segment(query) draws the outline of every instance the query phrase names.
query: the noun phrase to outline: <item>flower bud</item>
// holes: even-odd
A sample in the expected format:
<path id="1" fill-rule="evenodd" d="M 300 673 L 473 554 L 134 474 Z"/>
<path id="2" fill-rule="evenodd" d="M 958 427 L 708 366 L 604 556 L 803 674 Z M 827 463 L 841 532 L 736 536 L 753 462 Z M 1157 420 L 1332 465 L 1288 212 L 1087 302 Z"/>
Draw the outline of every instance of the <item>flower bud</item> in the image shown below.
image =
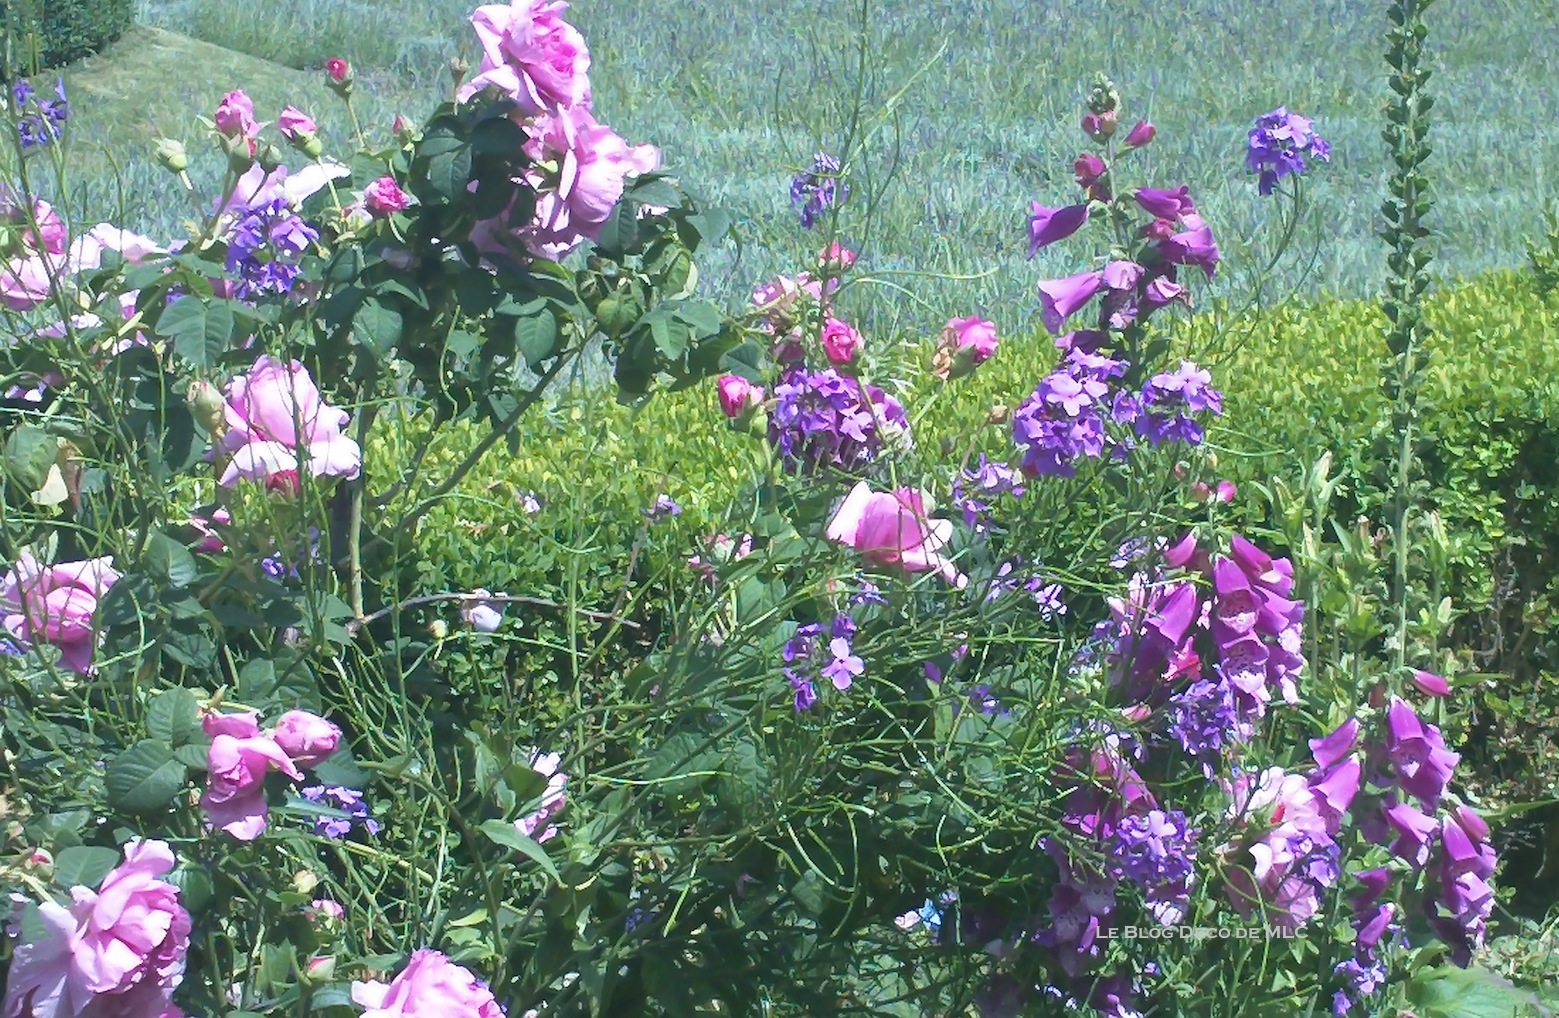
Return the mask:
<path id="1" fill-rule="evenodd" d="M 1145 120 L 1139 120 L 1126 137 L 1126 146 L 1133 148 L 1141 148 L 1151 143 L 1156 134 L 1156 129 L 1151 123 Z"/>
<path id="2" fill-rule="evenodd" d="M 283 165 L 283 159 L 278 149 L 268 141 L 260 143 L 257 154 L 257 160 L 265 173 L 270 174 Z"/>
<path id="3" fill-rule="evenodd" d="M 54 858 L 46 849 L 38 848 L 31 852 L 24 864 L 27 869 L 42 877 L 47 877 L 53 874 Z"/>
<path id="4" fill-rule="evenodd" d="M 157 162 L 166 169 L 176 174 L 184 172 L 188 166 L 188 158 L 186 150 L 183 144 L 177 140 L 166 138 L 160 138 L 155 144 L 155 157 Z"/>
<path id="5" fill-rule="evenodd" d="M 302 975 L 304 981 L 311 984 L 321 984 L 330 982 L 333 978 L 335 970 L 335 960 L 333 956 L 315 956 L 309 960 Z"/>
<path id="6" fill-rule="evenodd" d="M 233 136 L 222 135 L 220 143 L 221 147 L 226 155 L 230 169 L 235 174 L 240 176 L 248 171 L 255 163 L 256 146 L 253 139 L 241 135 Z"/>
<path id="7" fill-rule="evenodd" d="M 986 420 L 988 425 L 995 426 L 1000 426 L 1006 424 L 1010 419 L 1011 411 L 1009 407 L 997 404 L 991 407 Z"/>
<path id="8" fill-rule="evenodd" d="M 209 435 L 218 436 L 226 430 L 226 414 L 227 402 L 219 390 L 209 382 L 204 380 L 197 380 L 191 384 L 187 394 L 187 402 L 192 415 L 197 424 Z"/>
<path id="9" fill-rule="evenodd" d="M 318 877 L 310 870 L 304 869 L 298 871 L 293 875 L 291 883 L 294 890 L 300 894 L 309 894 L 317 887 L 319 882 Z"/>
<path id="10" fill-rule="evenodd" d="M 397 114 L 392 123 L 392 133 L 403 143 L 410 143 L 414 138 L 416 131 L 415 125 L 404 115 Z"/>
<path id="11" fill-rule="evenodd" d="M 836 277 L 853 267 L 857 259 L 857 253 L 835 241 L 819 254 L 819 263 L 820 269 L 825 276 Z"/>
<path id="12" fill-rule="evenodd" d="M 470 66 L 465 60 L 457 56 L 450 61 L 449 68 L 454 87 L 458 90 L 460 86 L 469 72 Z"/>
<path id="13" fill-rule="evenodd" d="M 1097 142 L 1102 142 L 1112 137 L 1115 132 L 1117 125 L 1116 114 L 1112 111 L 1106 111 L 1102 113 L 1088 113 L 1082 119 L 1082 129 L 1091 139 Z"/>
<path id="14" fill-rule="evenodd" d="M 338 57 L 332 57 L 326 61 L 327 86 L 333 91 L 344 99 L 349 99 L 352 93 L 355 76 L 350 65 L 345 59 Z"/>
<path id="15" fill-rule="evenodd" d="M 447 622 L 441 619 L 437 619 L 430 623 L 429 628 L 430 634 L 437 640 L 442 640 L 447 638 L 449 630 Z"/>

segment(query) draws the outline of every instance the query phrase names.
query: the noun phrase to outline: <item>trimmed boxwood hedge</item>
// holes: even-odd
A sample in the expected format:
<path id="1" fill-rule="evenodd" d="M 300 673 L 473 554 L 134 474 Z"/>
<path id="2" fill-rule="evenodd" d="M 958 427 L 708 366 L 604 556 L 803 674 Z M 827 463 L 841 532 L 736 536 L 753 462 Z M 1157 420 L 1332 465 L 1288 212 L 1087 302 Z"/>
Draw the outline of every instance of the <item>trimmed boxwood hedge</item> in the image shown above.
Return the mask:
<path id="1" fill-rule="evenodd" d="M 0 0 L 0 25 L 11 37 L 11 56 L 17 65 L 6 68 L 9 77 L 23 76 L 31 71 L 32 47 L 29 35 L 36 37 L 42 67 L 53 67 L 77 60 L 97 52 L 120 36 L 133 22 L 133 0 Z"/>

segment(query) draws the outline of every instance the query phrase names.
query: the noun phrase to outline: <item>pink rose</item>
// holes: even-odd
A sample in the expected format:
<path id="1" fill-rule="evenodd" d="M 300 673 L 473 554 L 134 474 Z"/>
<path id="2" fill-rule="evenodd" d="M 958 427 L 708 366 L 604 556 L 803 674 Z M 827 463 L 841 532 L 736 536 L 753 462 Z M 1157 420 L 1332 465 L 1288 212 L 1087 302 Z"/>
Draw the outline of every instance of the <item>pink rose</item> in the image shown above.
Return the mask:
<path id="1" fill-rule="evenodd" d="M 272 738 L 300 769 L 315 767 L 336 752 L 342 736 L 340 729 L 329 721 L 306 711 L 294 710 L 282 714 L 271 731 Z"/>
<path id="2" fill-rule="evenodd" d="M 587 76 L 590 60 L 582 34 L 559 17 L 568 4 L 543 0 L 515 0 L 511 3 L 478 6 L 470 20 L 484 52 L 477 73 L 457 90 L 457 101 L 462 103 L 491 85 L 511 97 L 526 116 L 590 105 L 590 88 Z"/>
<path id="3" fill-rule="evenodd" d="M 630 146 L 607 126 L 597 123 L 586 107 L 576 106 L 554 115 L 539 115 L 527 129 L 532 137 L 524 149 L 535 163 L 556 162 L 556 175 L 532 168 L 526 177 L 538 193 L 534 219 L 519 230 L 526 247 L 537 257 L 558 260 L 588 239 L 594 241 L 621 198 L 629 177 L 650 173 L 659 165 L 660 151 L 653 145 Z"/>
<path id="4" fill-rule="evenodd" d="M 391 176 L 385 176 L 375 180 L 364 189 L 363 196 L 364 207 L 374 218 L 382 218 L 405 209 L 410 203 L 410 199 Z"/>
<path id="5" fill-rule="evenodd" d="M 44 567 L 28 552 L 23 552 L 0 584 L 0 621 L 13 637 L 26 643 L 45 642 L 61 648 L 61 663 L 80 675 L 92 673 L 91 660 L 96 647 L 95 615 L 100 601 L 120 576 L 112 567 L 112 556 Z"/>
<path id="6" fill-rule="evenodd" d="M 997 351 L 999 344 L 995 324 L 974 316 L 950 320 L 943 330 L 933 362 L 933 373 L 945 381 L 966 377 L 978 365 L 991 358 Z"/>
<path id="7" fill-rule="evenodd" d="M 352 75 L 352 70 L 348 62 L 338 57 L 333 57 L 326 60 L 326 69 L 329 80 L 338 84 L 346 82 Z"/>
<path id="8" fill-rule="evenodd" d="M 344 410 L 326 405 L 309 374 L 297 360 L 285 364 L 263 354 L 247 374 L 235 377 L 227 387 L 226 431 L 219 442 L 219 449 L 230 456 L 218 483 L 227 488 L 241 479 L 266 480 L 300 472 L 298 452 L 306 447 L 310 474 L 356 477 L 361 465 L 361 452 L 356 442 L 342 433 L 350 417 Z"/>
<path id="9" fill-rule="evenodd" d="M 62 220 L 47 203 L 40 200 L 34 203 L 31 218 L 14 205 L 0 206 L 0 215 L 12 225 L 21 227 L 21 243 L 18 250 L 0 264 L 0 302 L 12 310 L 27 311 L 50 299 L 54 286 L 65 287 L 67 278 L 77 273 L 99 268 L 105 243 L 94 234 L 112 229 L 101 223 L 93 232 L 70 243 Z"/>
<path id="10" fill-rule="evenodd" d="M 834 515 L 825 532 L 826 539 L 853 547 L 869 563 L 880 566 L 902 568 L 908 571 L 935 571 L 961 590 L 969 581 L 941 551 L 951 538 L 953 526 L 949 520 L 929 520 L 924 511 L 922 493 L 904 487 L 890 493 L 873 492 L 863 480 L 854 487 Z"/>
<path id="11" fill-rule="evenodd" d="M 225 715 L 209 714 L 203 719 L 203 727 L 212 740 L 208 753 L 208 786 L 199 803 L 213 826 L 242 841 L 253 841 L 263 833 L 268 823 L 268 809 L 263 788 L 266 775 L 274 770 L 301 781 L 302 775 L 287 752 L 269 735 L 261 732 L 254 713 Z"/>
<path id="12" fill-rule="evenodd" d="M 843 246 L 835 240 L 819 254 L 819 269 L 827 275 L 837 276 L 853 267 L 857 260 L 857 253 Z"/>
<path id="13" fill-rule="evenodd" d="M 491 991 L 468 970 L 453 963 L 446 955 L 431 949 L 422 949 L 413 953 L 406 968 L 388 984 L 375 981 L 355 981 L 352 985 L 352 1000 L 365 1009 L 363 1018 L 506 1018 Z"/>
<path id="14" fill-rule="evenodd" d="M 829 361 L 837 365 L 847 364 L 853 361 L 861 345 L 861 336 L 851 325 L 829 316 L 825 322 L 821 338 L 823 349 Z"/>
<path id="15" fill-rule="evenodd" d="M 226 137 L 233 138 L 241 137 L 254 138 L 259 132 L 259 125 L 255 120 L 253 103 L 243 91 L 236 90 L 226 94 L 217 107 L 214 117 L 217 130 Z"/>
<path id="16" fill-rule="evenodd" d="M 718 396 L 722 410 L 727 417 L 734 419 L 760 404 L 764 396 L 764 389 L 737 375 L 724 375 L 717 382 Z"/>
<path id="17" fill-rule="evenodd" d="M 317 134 L 318 128 L 316 122 L 306 114 L 289 105 L 282 112 L 278 117 L 277 125 L 283 136 L 289 140 Z"/>
<path id="18" fill-rule="evenodd" d="M 46 933 L 44 939 L 18 944 L 12 957 L 3 1011 L 5 1018 L 183 1018 L 169 997 L 182 980 L 192 920 L 179 901 L 177 887 L 159 878 L 173 869 L 176 859 L 166 842 L 133 839 L 124 846 L 125 862 L 107 874 L 98 890 L 73 886 L 68 907 L 46 900 L 38 908 Z"/>

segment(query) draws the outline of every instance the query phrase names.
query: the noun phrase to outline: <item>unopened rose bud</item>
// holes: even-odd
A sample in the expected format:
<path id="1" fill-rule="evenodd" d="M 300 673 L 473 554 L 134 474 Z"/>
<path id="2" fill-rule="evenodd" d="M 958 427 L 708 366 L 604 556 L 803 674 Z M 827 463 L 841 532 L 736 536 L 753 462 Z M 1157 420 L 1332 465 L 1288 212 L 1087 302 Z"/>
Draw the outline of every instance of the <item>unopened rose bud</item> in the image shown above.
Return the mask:
<path id="1" fill-rule="evenodd" d="M 188 158 L 186 149 L 182 143 L 174 139 L 162 138 L 155 143 L 155 157 L 157 162 L 166 169 L 176 174 L 184 172 L 188 166 Z"/>
<path id="2" fill-rule="evenodd" d="M 283 159 L 281 154 L 275 146 L 267 141 L 260 144 L 257 152 L 256 159 L 265 173 L 270 174 L 283 165 Z"/>
<path id="3" fill-rule="evenodd" d="M 253 139 L 241 135 L 235 136 L 222 135 L 220 143 L 221 147 L 226 155 L 230 170 L 239 176 L 245 173 L 255 164 L 256 148 Z"/>
<path id="4" fill-rule="evenodd" d="M 1010 408 L 1004 405 L 995 405 L 989 410 L 986 421 L 988 425 L 995 426 L 1005 425 L 1010 419 L 1011 412 Z"/>
<path id="5" fill-rule="evenodd" d="M 43 875 L 51 875 L 54 864 L 54 858 L 47 850 L 40 848 L 34 850 L 29 856 L 25 864 L 27 868 Z"/>
<path id="6" fill-rule="evenodd" d="M 437 640 L 442 640 L 447 638 L 449 630 L 447 622 L 441 619 L 437 619 L 430 623 L 429 628 L 430 634 Z"/>
<path id="7" fill-rule="evenodd" d="M 314 984 L 328 983 L 333 979 L 335 968 L 335 960 L 333 956 L 315 956 L 307 963 L 303 974 L 305 981 Z"/>
<path id="8" fill-rule="evenodd" d="M 209 435 L 217 436 L 226 430 L 226 413 L 227 403 L 221 392 L 209 382 L 204 380 L 197 380 L 191 384 L 187 396 L 187 402 L 192 415 L 198 425 Z"/>
<path id="9" fill-rule="evenodd" d="M 291 882 L 294 890 L 301 894 L 310 894 L 318 885 L 319 881 L 317 875 L 310 870 L 305 869 L 297 871 L 293 876 Z"/>
<path id="10" fill-rule="evenodd" d="M 333 91 L 344 99 L 349 98 L 352 93 L 355 76 L 350 65 L 345 59 L 338 57 L 332 57 L 326 61 L 327 86 Z"/>
<path id="11" fill-rule="evenodd" d="M 415 135 L 415 125 L 404 115 L 397 114 L 392 123 L 392 133 L 404 143 L 409 143 Z"/>

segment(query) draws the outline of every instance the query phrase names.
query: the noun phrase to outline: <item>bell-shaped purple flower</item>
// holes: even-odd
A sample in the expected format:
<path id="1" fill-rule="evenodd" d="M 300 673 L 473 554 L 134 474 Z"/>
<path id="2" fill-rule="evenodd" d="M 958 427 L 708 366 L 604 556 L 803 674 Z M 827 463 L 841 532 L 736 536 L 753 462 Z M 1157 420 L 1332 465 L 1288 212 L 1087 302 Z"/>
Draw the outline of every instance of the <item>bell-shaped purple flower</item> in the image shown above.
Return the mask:
<path id="1" fill-rule="evenodd" d="M 1356 743 L 1359 730 L 1359 725 L 1356 719 L 1351 718 L 1328 736 L 1309 740 L 1309 746 L 1320 769 L 1329 770 L 1352 751 Z"/>
<path id="2" fill-rule="evenodd" d="M 1159 242 L 1158 249 L 1166 260 L 1174 264 L 1192 265 L 1201 268 L 1211 281 L 1221 256 L 1210 228 L 1198 221 L 1197 227 L 1184 230 Z"/>
<path id="3" fill-rule="evenodd" d="M 1195 213 L 1194 205 L 1189 195 L 1189 186 L 1184 185 L 1173 189 L 1139 188 L 1134 194 L 1137 203 L 1149 214 L 1156 218 L 1179 222 L 1184 215 Z"/>
<path id="4" fill-rule="evenodd" d="M 1038 202 L 1032 202 L 1029 227 L 1030 247 L 1028 256 L 1031 260 L 1042 248 L 1067 238 L 1076 232 L 1086 223 L 1088 216 L 1088 206 L 1084 204 L 1061 207 L 1047 207 Z"/>
<path id="5" fill-rule="evenodd" d="M 1399 836 L 1390 848 L 1393 854 L 1416 867 L 1422 867 L 1427 864 L 1431 843 L 1440 826 L 1436 820 L 1407 803 L 1398 803 L 1386 809 L 1385 818 L 1390 827 Z"/>
<path id="6" fill-rule="evenodd" d="M 1047 328 L 1054 334 L 1059 334 L 1066 319 L 1083 307 L 1104 288 L 1104 273 L 1098 271 L 1077 274 L 1066 278 L 1041 282 L 1038 287 L 1042 305 L 1042 318 Z"/>
<path id="7" fill-rule="evenodd" d="M 1396 771 L 1396 784 L 1401 790 L 1417 797 L 1431 808 L 1443 792 L 1460 757 L 1446 748 L 1438 728 L 1424 723 L 1404 700 L 1394 698 L 1386 714 L 1386 752 Z"/>

